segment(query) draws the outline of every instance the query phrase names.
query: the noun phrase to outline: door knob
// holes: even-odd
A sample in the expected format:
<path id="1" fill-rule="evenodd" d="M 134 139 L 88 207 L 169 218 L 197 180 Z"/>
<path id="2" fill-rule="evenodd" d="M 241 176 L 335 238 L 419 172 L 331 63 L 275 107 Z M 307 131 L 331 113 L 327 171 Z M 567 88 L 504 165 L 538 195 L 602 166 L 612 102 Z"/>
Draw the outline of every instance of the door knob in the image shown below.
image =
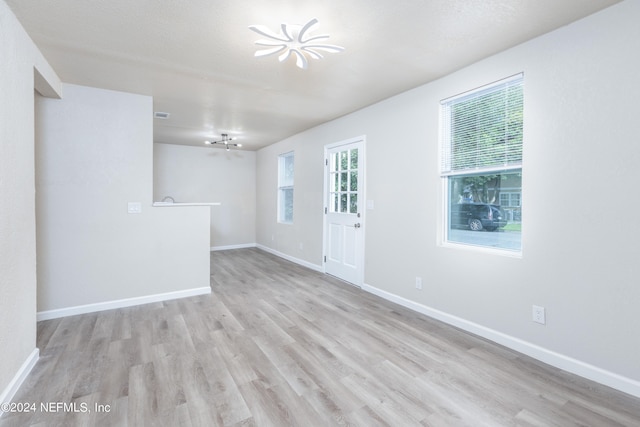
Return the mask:
<path id="1" fill-rule="evenodd" d="M 359 223 L 357 223 L 355 224 L 354 225 L 355 228 L 360 228 L 361 226 L 361 224 Z"/>

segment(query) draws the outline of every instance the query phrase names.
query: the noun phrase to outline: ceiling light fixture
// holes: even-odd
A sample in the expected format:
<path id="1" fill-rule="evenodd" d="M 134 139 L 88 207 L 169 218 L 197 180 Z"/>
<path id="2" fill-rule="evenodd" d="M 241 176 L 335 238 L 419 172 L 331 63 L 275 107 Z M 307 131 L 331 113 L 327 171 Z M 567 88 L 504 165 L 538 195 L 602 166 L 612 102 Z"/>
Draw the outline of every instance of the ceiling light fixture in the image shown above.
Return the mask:
<path id="1" fill-rule="evenodd" d="M 264 26 L 260 25 L 252 25 L 248 28 L 259 34 L 268 38 L 268 40 L 261 39 L 254 43 L 259 46 L 265 46 L 269 48 L 256 51 L 254 56 L 259 57 L 274 55 L 280 53 L 279 61 L 283 62 L 293 55 L 296 57 L 296 65 L 302 69 L 307 69 L 308 65 L 307 55 L 314 59 L 321 59 L 324 57 L 317 51 L 323 51 L 331 53 L 338 53 L 344 51 L 344 47 L 317 42 L 328 39 L 329 35 L 308 36 L 307 34 L 314 25 L 318 23 L 318 19 L 314 18 L 304 25 L 299 25 L 281 24 L 281 34 L 276 34 Z"/>
<path id="2" fill-rule="evenodd" d="M 221 140 L 215 141 L 205 141 L 205 144 L 211 145 L 218 144 L 224 144 L 227 151 L 229 151 L 231 146 L 236 147 L 242 147 L 242 144 L 236 143 L 232 143 L 230 142 L 236 139 L 236 137 L 229 137 L 228 134 L 221 134 Z"/>

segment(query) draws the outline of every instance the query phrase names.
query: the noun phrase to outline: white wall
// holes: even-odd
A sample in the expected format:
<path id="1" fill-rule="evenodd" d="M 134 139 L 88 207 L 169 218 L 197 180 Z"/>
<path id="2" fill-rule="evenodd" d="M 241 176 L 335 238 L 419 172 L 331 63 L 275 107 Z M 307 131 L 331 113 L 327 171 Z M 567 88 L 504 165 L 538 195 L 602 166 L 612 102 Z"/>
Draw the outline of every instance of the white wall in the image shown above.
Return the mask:
<path id="1" fill-rule="evenodd" d="M 637 72 L 640 67 L 640 50 L 636 48 L 640 35 L 640 2 L 629 0 L 587 18 L 478 63 L 439 80 L 295 136 L 257 152 L 258 243 L 314 264 L 322 264 L 322 146 L 361 135 L 367 135 L 366 198 L 375 202 L 375 209 L 366 212 L 365 282 L 369 290 L 431 314 L 559 366 L 640 396 L 640 334 L 637 327 L 639 294 L 637 258 L 640 226 L 631 213 L 640 209 L 634 186 L 640 180 L 637 105 L 640 94 Z M 438 117 L 440 100 L 520 72 L 525 72 L 525 145 L 523 176 L 523 255 L 521 259 L 440 246 L 442 187 L 438 172 Z M 276 155 L 293 149 L 296 153 L 296 198 L 293 227 L 276 224 Z M 547 323 L 545 327 L 531 322 L 531 304 L 547 307 Z M 415 290 L 415 276 L 424 277 L 423 291 Z M 297 242 L 305 242 L 306 252 L 300 253 Z"/>
<path id="2" fill-rule="evenodd" d="M 323 167 L 324 157 L 323 146 L 317 144 L 321 140 L 333 142 L 334 136 L 322 134 L 323 127 L 313 129 L 286 141 L 264 148 L 258 152 L 257 167 L 257 243 L 312 267 L 321 268 L 322 246 L 323 192 Z M 294 151 L 294 216 L 292 224 L 277 223 L 278 155 Z"/>
<path id="3" fill-rule="evenodd" d="M 176 202 L 219 202 L 223 205 L 211 207 L 210 247 L 221 248 L 254 245 L 256 241 L 256 172 L 255 163 L 256 153 L 239 149 L 227 151 L 219 148 L 184 146 L 154 143 L 154 201 L 160 201 L 166 196 L 172 196 Z"/>
<path id="4" fill-rule="evenodd" d="M 55 96 L 60 93 L 60 81 L 36 48 L 4 1 L 0 1 L 0 198 L 4 201 L 0 207 L 0 350 L 0 403 L 11 397 L 29 366 L 37 360 L 36 337 L 36 247 L 34 161 L 34 83 L 37 90 L 48 96 Z"/>
<path id="5" fill-rule="evenodd" d="M 64 84 L 65 97 L 61 100 L 38 98 L 36 114 L 36 137 L 38 257 L 38 310 L 48 317 L 67 314 L 78 307 L 159 295 L 209 291 L 209 207 L 152 208 L 153 181 L 152 102 L 151 97 Z M 128 202 L 141 202 L 141 214 L 127 214 Z"/>

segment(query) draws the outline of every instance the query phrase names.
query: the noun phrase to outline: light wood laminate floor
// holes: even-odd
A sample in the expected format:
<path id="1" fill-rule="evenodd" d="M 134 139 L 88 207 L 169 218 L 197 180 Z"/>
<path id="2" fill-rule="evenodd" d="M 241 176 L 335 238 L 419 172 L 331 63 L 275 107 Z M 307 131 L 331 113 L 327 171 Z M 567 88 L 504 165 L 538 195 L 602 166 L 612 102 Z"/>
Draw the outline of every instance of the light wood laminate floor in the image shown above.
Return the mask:
<path id="1" fill-rule="evenodd" d="M 213 294 L 40 322 L 37 331 L 41 358 L 13 401 L 38 405 L 34 413 L 5 413 L 0 419 L 0 426 L 305 426 L 631 426 L 640 426 L 640 400 L 559 370 L 386 301 L 320 273 L 314 272 L 254 248 L 211 253 Z M 40 405 L 44 402 L 61 412 L 44 412 Z M 76 407 L 60 407 L 58 402 Z"/>

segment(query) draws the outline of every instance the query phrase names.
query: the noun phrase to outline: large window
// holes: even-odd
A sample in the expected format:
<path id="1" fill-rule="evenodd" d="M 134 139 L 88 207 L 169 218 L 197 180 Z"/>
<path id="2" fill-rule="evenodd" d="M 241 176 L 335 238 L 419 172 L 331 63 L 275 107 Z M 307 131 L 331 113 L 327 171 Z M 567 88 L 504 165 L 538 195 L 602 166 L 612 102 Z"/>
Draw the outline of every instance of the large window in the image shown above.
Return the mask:
<path id="1" fill-rule="evenodd" d="M 447 242 L 513 251 L 521 251 L 522 205 L 523 90 L 523 75 L 518 75 L 446 100 L 441 102 L 441 175 L 445 185 L 445 238 Z"/>
<path id="2" fill-rule="evenodd" d="M 293 208 L 294 186 L 294 152 L 289 152 L 279 156 L 278 163 L 278 221 L 282 223 L 293 223 Z"/>

